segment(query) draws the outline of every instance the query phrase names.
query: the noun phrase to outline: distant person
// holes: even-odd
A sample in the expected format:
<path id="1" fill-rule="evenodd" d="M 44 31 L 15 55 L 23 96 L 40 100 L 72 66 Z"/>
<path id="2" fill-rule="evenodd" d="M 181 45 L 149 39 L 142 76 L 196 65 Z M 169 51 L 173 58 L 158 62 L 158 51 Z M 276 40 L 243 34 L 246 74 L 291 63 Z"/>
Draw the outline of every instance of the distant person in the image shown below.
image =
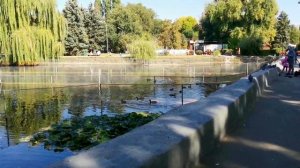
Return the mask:
<path id="1" fill-rule="evenodd" d="M 289 45 L 287 54 L 288 58 L 289 68 L 287 75 L 290 76 L 288 75 L 293 75 L 294 71 L 294 65 L 296 54 L 295 55 L 295 50 L 291 47 Z"/>
<path id="2" fill-rule="evenodd" d="M 98 55 L 96 56 L 100 56 L 101 55 L 101 51 L 99 49 L 96 54 Z"/>
<path id="3" fill-rule="evenodd" d="M 283 67 L 282 71 L 281 72 L 281 73 L 285 71 L 286 72 L 288 72 L 289 63 L 288 62 L 288 56 L 287 55 L 285 56 L 284 57 L 281 61 L 281 63 Z"/>

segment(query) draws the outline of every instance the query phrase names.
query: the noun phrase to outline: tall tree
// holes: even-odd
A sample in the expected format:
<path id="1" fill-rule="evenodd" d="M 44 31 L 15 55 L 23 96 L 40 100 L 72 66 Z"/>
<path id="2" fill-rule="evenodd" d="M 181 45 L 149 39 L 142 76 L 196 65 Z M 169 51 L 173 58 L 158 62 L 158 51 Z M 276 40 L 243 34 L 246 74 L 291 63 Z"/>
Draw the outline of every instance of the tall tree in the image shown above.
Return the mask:
<path id="1" fill-rule="evenodd" d="M 107 18 L 108 29 L 109 39 L 109 47 L 110 45 L 113 52 L 123 52 L 127 50 L 127 44 L 132 42 L 138 38 L 144 38 L 142 37 L 148 38 L 147 36 L 151 35 L 153 31 L 154 25 L 155 14 L 152 10 L 145 7 L 140 4 L 129 4 L 126 6 L 118 5 L 111 11 Z"/>
<path id="2" fill-rule="evenodd" d="M 1 7 L 0 8 L 0 53 L 4 53 L 5 57 L 2 61 L 3 64 L 20 65 L 33 65 L 37 63 L 41 60 L 56 58 L 64 53 L 63 41 L 66 28 L 63 17 L 56 9 L 56 0 L 26 0 L 28 1 L 20 0 L 0 0 Z"/>
<path id="3" fill-rule="evenodd" d="M 80 7 L 78 5 L 77 0 L 69 0 L 66 4 L 65 8 L 63 11 L 63 13 L 67 21 L 68 26 L 68 30 L 67 35 L 65 39 L 65 43 L 66 55 L 79 55 L 84 53 L 82 52 L 87 52 L 88 46 L 88 38 L 84 24 L 84 10 Z"/>
<path id="4" fill-rule="evenodd" d="M 87 32 L 87 33 L 89 40 L 89 49 L 92 50 L 99 50 L 103 51 L 104 47 L 105 49 L 106 42 L 105 25 L 105 21 L 101 14 L 99 10 L 97 10 L 97 4 L 95 1 L 95 4 L 90 4 L 88 11 L 85 12 L 85 25 Z"/>
<path id="5" fill-rule="evenodd" d="M 290 28 L 290 33 L 289 35 L 290 39 L 290 43 L 295 44 L 300 44 L 300 32 L 299 28 L 293 25 L 291 25 Z"/>
<path id="6" fill-rule="evenodd" d="M 161 32 L 162 32 L 163 28 L 163 20 L 159 19 L 154 19 L 154 24 L 151 34 L 153 34 L 153 36 L 158 37 Z"/>
<path id="7" fill-rule="evenodd" d="M 275 24 L 276 22 L 276 16 L 278 9 L 277 4 L 275 0 L 253 0 L 249 1 L 241 0 L 217 0 L 208 5 L 205 10 L 205 15 L 202 16 L 201 22 L 203 30 L 202 36 L 205 36 L 205 39 L 211 41 L 228 41 L 234 43 L 236 46 L 241 38 L 250 37 L 261 38 L 264 43 L 268 43 L 273 40 L 276 34 Z"/>
<path id="8" fill-rule="evenodd" d="M 164 22 L 163 20 L 163 29 L 160 35 L 159 36 L 158 41 L 159 39 L 159 44 L 165 49 L 179 49 L 183 47 L 184 46 L 183 37 L 181 33 L 179 32 L 180 30 L 180 26 L 179 28 L 178 24 L 172 23 L 173 22 L 169 20 L 165 20 Z"/>
<path id="9" fill-rule="evenodd" d="M 231 31 L 236 27 L 241 27 L 240 23 L 242 18 L 243 4 L 241 0 L 227 0 L 229 1 L 222 0 L 218 0 L 208 5 L 205 10 L 205 14 L 203 16 L 200 21 L 203 29 L 203 33 L 201 38 L 202 38 L 208 41 L 228 41 Z"/>
<path id="10" fill-rule="evenodd" d="M 96 1 L 99 6 L 101 6 L 101 12 L 102 16 L 106 18 L 108 14 L 109 16 L 110 12 L 111 11 L 116 7 L 121 4 L 121 0 L 98 0 Z"/>
<path id="11" fill-rule="evenodd" d="M 136 4 L 129 4 L 125 7 L 133 14 L 139 16 L 136 18 L 140 21 L 139 22 L 141 25 L 144 32 L 149 32 L 149 33 L 153 30 L 154 26 L 155 13 L 152 9 L 148 8 L 147 8 L 140 3 Z"/>
<path id="12" fill-rule="evenodd" d="M 287 14 L 283 11 L 282 11 L 278 17 L 277 19 L 276 28 L 277 32 L 275 38 L 273 46 L 276 48 L 286 48 L 289 42 L 290 32 L 290 21 Z"/>
<path id="13" fill-rule="evenodd" d="M 180 29 L 179 31 L 184 35 L 186 39 L 198 39 L 198 23 L 196 19 L 194 17 L 190 16 L 185 16 L 187 17 L 181 17 L 175 21 L 175 24 L 179 24 L 178 25 Z"/>

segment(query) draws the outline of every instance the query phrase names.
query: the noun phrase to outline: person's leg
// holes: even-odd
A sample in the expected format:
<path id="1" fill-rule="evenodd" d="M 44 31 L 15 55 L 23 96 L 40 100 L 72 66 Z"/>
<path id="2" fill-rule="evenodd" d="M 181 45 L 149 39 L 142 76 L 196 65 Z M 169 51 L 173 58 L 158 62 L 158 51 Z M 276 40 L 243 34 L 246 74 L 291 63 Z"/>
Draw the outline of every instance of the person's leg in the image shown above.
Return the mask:
<path id="1" fill-rule="evenodd" d="M 290 75 L 291 74 L 293 70 L 294 60 L 290 59 L 288 60 L 289 66 L 288 75 Z"/>

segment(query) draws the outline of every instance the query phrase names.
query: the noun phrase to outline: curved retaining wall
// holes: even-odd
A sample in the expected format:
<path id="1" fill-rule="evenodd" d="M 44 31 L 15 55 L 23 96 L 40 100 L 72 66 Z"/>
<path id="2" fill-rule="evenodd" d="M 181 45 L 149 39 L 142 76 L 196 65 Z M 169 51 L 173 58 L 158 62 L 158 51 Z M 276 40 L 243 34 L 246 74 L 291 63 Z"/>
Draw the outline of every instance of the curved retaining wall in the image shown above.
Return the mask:
<path id="1" fill-rule="evenodd" d="M 247 78 L 243 78 L 235 83 L 216 92 L 210 95 L 207 99 L 180 107 L 152 122 L 136 129 L 126 134 L 112 140 L 104 144 L 99 145 L 87 151 L 79 153 L 78 155 L 70 157 L 59 163 L 49 167 L 87 167 L 91 168 L 96 167 L 132 168 L 141 167 L 154 168 L 164 167 L 177 168 L 198 166 L 201 156 L 213 150 L 221 138 L 229 131 L 237 127 L 254 106 L 258 96 L 262 94 L 265 88 L 278 77 L 278 69 L 269 69 L 271 70 L 259 71 L 253 74 L 254 79 L 251 84 Z"/>

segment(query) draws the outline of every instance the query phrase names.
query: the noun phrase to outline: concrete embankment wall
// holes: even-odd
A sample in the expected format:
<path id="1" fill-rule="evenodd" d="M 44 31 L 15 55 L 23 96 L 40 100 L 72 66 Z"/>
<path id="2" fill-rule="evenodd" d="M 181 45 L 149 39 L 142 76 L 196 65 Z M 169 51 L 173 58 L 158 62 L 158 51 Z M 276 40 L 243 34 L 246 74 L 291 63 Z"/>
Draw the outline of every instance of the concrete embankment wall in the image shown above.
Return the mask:
<path id="1" fill-rule="evenodd" d="M 179 65 L 186 64 L 196 64 L 215 63 L 225 63 L 223 62 L 230 63 L 241 63 L 241 59 L 239 57 L 231 56 L 160 56 L 145 62 L 147 64 L 181 64 Z M 65 56 L 60 58 L 60 60 L 56 63 L 63 64 L 116 64 L 139 64 L 144 63 L 144 61 L 135 59 L 130 57 L 110 56 L 105 57 L 99 56 Z"/>
<path id="2" fill-rule="evenodd" d="M 136 129 L 126 134 L 112 140 L 104 144 L 99 145 L 87 151 L 79 153 L 78 155 L 70 157 L 61 162 L 50 167 L 87 167 L 91 168 L 96 167 L 132 168 L 141 167 L 153 168 L 166 167 L 173 168 L 192 167 L 198 165 L 201 156 L 213 150 L 221 138 L 229 131 L 235 129 L 253 108 L 257 99 L 269 85 L 277 79 L 279 71 L 275 68 L 263 71 L 259 71 L 253 74 L 254 78 L 252 84 L 247 78 L 243 78 L 235 83 L 216 92 L 210 95 L 207 99 L 180 107 L 152 122 Z"/>

